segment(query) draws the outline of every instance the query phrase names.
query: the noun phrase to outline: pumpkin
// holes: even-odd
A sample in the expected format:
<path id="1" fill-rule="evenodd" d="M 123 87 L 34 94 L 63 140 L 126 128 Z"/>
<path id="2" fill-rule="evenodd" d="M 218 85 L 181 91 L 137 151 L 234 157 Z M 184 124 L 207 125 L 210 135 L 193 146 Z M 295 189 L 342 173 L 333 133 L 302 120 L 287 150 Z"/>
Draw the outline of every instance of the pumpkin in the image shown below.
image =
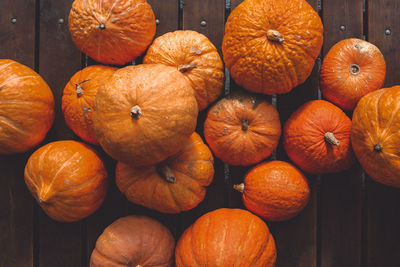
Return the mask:
<path id="1" fill-rule="evenodd" d="M 72 222 L 80 220 L 88 216 L 98 209 L 104 200 L 106 195 L 107 187 L 107 174 L 102 160 L 98 155 L 95 150 L 84 144 L 76 141 L 66 140 L 68 141 L 59 141 L 50 143 L 36 150 L 30 157 L 26 165 L 24 174 L 27 187 L 47 215 L 57 221 L 64 222 Z"/>
<path id="2" fill-rule="evenodd" d="M 353 124 L 351 135 L 352 144 L 355 154 L 361 165 L 370 177 L 376 181 L 389 186 L 400 188 L 400 137 L 399 133 L 400 119 L 400 114 L 398 111 L 400 107 L 400 86 L 394 86 L 394 87 L 378 90 L 370 93 L 361 98 L 354 111 L 352 120 Z"/>
<path id="3" fill-rule="evenodd" d="M 62 100 L 62 109 L 66 123 L 77 135 L 85 141 L 95 145 L 99 144 L 98 143 L 92 124 L 92 118 L 94 99 L 99 87 L 118 69 L 111 67 L 99 65 L 90 66 L 76 73 L 70 80 L 64 89 Z"/>
<path id="4" fill-rule="evenodd" d="M 106 64 L 115 64 L 122 65 L 132 61 L 143 53 L 150 44 L 155 34 L 156 30 L 155 16 L 151 7 L 146 0 L 124 0 L 120 1 L 112 0 L 101 0 L 97 1 L 79 0 L 74 0 L 69 16 L 69 29 L 73 42 L 77 45 L 78 49 L 92 58 L 96 61 Z"/>
<path id="5" fill-rule="evenodd" d="M 216 156 L 228 164 L 246 166 L 259 162 L 272 154 L 278 144 L 281 133 L 281 126 L 278 112 L 270 103 L 261 96 L 252 95 L 240 92 L 235 92 L 222 99 L 213 106 L 209 111 L 204 124 L 204 131 L 205 139 Z"/>
<path id="6" fill-rule="evenodd" d="M 182 74 L 175 68 L 159 64 L 147 64 L 145 65 L 130 66 L 117 70 L 98 91 L 94 105 L 93 125 L 99 143 L 110 156 L 119 161 L 136 166 L 156 164 L 177 153 L 194 131 L 197 123 L 198 108 L 192 87 Z"/>
<path id="7" fill-rule="evenodd" d="M 189 30 L 180 30 L 167 33 L 157 38 L 149 48 L 143 60 L 144 64 L 155 63 L 159 63 L 174 67 L 183 73 L 194 89 L 199 108 L 201 110 L 205 109 L 210 103 L 215 101 L 221 93 L 224 83 L 224 66 L 217 50 L 207 37 L 197 32 Z"/>
<path id="8" fill-rule="evenodd" d="M 343 40 L 334 45 L 327 54 L 321 66 L 320 80 L 321 92 L 326 99 L 346 110 L 353 110 L 362 96 L 372 91 L 382 88 L 385 79 L 386 69 L 386 64 L 382 54 L 376 46 L 366 41 L 353 38 Z"/>
<path id="9" fill-rule="evenodd" d="M 287 93 L 298 85 L 303 83 L 311 73 L 316 59 L 322 46 L 323 38 L 323 26 L 319 16 L 305 0 L 271 0 L 267 1 L 261 0 L 245 0 L 233 10 L 229 16 L 226 24 L 222 47 L 224 61 L 232 77 L 237 84 L 252 92 L 268 94 L 280 94 Z"/>
<path id="10" fill-rule="evenodd" d="M 246 175 L 243 184 L 234 185 L 235 189 L 242 193 L 243 202 L 248 209 L 257 215 L 269 221 L 281 221 L 291 219 L 300 213 L 308 203 L 310 195 L 310 189 L 306 177 L 295 167 L 287 162 L 279 161 L 271 161 L 259 164 L 250 170 Z"/>
<path id="11" fill-rule="evenodd" d="M 175 255 L 176 267 L 204 266 L 223 267 L 233 266 L 242 267 L 273 267 L 276 260 L 276 251 L 274 239 L 265 223 L 258 217 L 247 211 L 239 209 L 227 209 L 223 208 L 208 213 L 202 216 L 184 232 L 177 244 Z"/>
<path id="12" fill-rule="evenodd" d="M 321 100 L 314 100 L 306 103 L 293 113 L 285 124 L 283 138 L 284 148 L 287 154 L 292 161 L 303 170 L 309 173 L 316 174 L 333 173 L 342 171 L 350 168 L 353 163 L 354 159 L 350 143 L 351 121 L 341 109 L 327 101 Z"/>
<path id="13" fill-rule="evenodd" d="M 26 152 L 42 142 L 53 123 L 54 117 L 54 98 L 51 90 L 44 80 L 34 71 L 28 67 L 10 59 L 0 59 L 0 154 L 12 154 Z"/>
<path id="14" fill-rule="evenodd" d="M 159 222 L 151 218 L 142 216 L 126 216 L 117 220 L 107 227 L 97 240 L 96 245 L 92 253 L 90 260 L 90 267 L 118 267 L 122 266 L 131 267 L 170 267 L 173 263 L 175 241 L 169 230 Z"/>
<path id="15" fill-rule="evenodd" d="M 170 157 L 166 160 L 158 164 L 144 167 L 133 167 L 119 162 L 116 169 L 116 183 L 121 192 L 125 195 L 129 201 L 161 212 L 170 213 L 177 213 L 195 208 L 204 199 L 206 191 L 206 187 L 211 183 L 214 175 L 213 160 L 211 152 L 197 133 L 193 133 L 182 149 L 176 154 Z"/>

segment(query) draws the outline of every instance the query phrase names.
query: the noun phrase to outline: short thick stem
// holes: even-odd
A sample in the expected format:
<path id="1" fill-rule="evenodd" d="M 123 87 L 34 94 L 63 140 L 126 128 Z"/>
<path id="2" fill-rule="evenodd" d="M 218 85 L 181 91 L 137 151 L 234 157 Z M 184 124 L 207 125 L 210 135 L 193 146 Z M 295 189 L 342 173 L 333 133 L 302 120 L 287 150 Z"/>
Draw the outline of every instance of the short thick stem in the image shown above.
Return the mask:
<path id="1" fill-rule="evenodd" d="M 268 30 L 267 33 L 267 39 L 270 41 L 274 42 L 283 43 L 284 39 L 284 36 L 283 38 L 282 34 L 275 30 Z"/>
<path id="2" fill-rule="evenodd" d="M 131 117 L 137 120 L 141 117 L 142 113 L 142 112 L 141 108 L 137 105 L 136 105 L 132 107 L 130 111 Z"/>
<path id="3" fill-rule="evenodd" d="M 105 30 L 106 29 L 106 25 L 104 23 L 100 23 L 99 26 L 99 27 L 101 30 Z"/>
<path id="4" fill-rule="evenodd" d="M 324 137 L 326 142 L 332 145 L 335 145 L 336 146 L 340 144 L 340 141 L 336 139 L 336 138 L 332 132 L 329 132 L 325 133 Z"/>
<path id="5" fill-rule="evenodd" d="M 361 71 L 359 65 L 355 64 L 351 64 L 353 65 L 350 65 L 349 70 L 352 75 L 358 75 L 360 72 Z"/>
<path id="6" fill-rule="evenodd" d="M 374 151 L 377 152 L 382 152 L 383 148 L 382 147 L 378 142 L 374 147 Z"/>
<path id="7" fill-rule="evenodd" d="M 178 66 L 178 71 L 181 71 L 179 72 L 184 73 L 188 71 L 189 70 L 196 68 L 198 66 L 195 64 L 183 64 Z"/>
<path id="8" fill-rule="evenodd" d="M 170 183 L 174 183 L 176 182 L 176 178 L 172 170 L 167 164 L 163 163 L 162 163 L 158 165 L 158 172 L 166 181 Z"/>
<path id="9" fill-rule="evenodd" d="M 78 98 L 82 96 L 84 94 L 84 90 L 81 85 L 77 83 L 76 86 L 76 94 Z"/>
<path id="10" fill-rule="evenodd" d="M 234 185 L 233 184 L 233 188 L 238 191 L 242 193 L 244 192 L 245 187 L 244 183 L 240 183 L 242 184 Z"/>
<path id="11" fill-rule="evenodd" d="M 243 122 L 242 123 L 241 127 L 243 131 L 246 131 L 247 130 L 249 125 L 248 126 L 248 121 L 249 120 L 245 119 L 241 121 Z"/>

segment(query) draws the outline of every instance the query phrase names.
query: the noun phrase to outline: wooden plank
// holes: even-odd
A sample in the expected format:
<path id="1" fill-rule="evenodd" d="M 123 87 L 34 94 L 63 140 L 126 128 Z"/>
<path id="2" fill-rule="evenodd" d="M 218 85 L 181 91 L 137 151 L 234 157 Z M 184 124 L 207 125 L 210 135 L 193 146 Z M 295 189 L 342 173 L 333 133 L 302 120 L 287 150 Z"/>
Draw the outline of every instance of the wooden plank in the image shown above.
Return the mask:
<path id="1" fill-rule="evenodd" d="M 173 31 L 178 29 L 179 25 L 179 0 L 148 0 L 148 1 L 152 8 L 155 14 L 156 19 L 157 27 L 156 37 L 168 32 Z"/>

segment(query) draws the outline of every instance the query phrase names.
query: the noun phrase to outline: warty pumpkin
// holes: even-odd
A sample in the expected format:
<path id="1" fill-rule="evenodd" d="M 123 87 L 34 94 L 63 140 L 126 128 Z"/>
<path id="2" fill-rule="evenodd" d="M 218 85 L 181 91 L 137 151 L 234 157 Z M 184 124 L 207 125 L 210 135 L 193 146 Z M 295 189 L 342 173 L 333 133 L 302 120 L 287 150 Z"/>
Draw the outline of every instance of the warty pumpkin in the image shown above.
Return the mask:
<path id="1" fill-rule="evenodd" d="M 305 0 L 289 0 L 285 1 L 279 0 L 245 0 L 233 10 L 229 16 L 226 24 L 222 47 L 224 61 L 232 77 L 237 84 L 252 92 L 268 94 L 280 94 L 287 93 L 298 85 L 303 83 L 311 73 L 316 59 L 322 46 L 323 38 L 323 26 L 319 16 Z"/>
<path id="2" fill-rule="evenodd" d="M 57 221 L 64 222 L 72 222 L 80 220 L 90 215 L 97 210 L 104 201 L 107 189 L 107 173 L 102 160 L 94 149 L 80 142 L 68 140 L 66 141 L 59 141 L 50 143 L 36 150 L 30 157 L 26 165 L 24 174 L 27 187 L 47 215 Z"/>
<path id="3" fill-rule="evenodd" d="M 274 239 L 265 223 L 258 217 L 247 211 L 239 209 L 218 209 L 202 216 L 192 225 L 185 231 L 179 240 L 175 252 L 176 267 L 206 266 L 221 267 L 273 267 L 276 260 L 276 251 Z"/>
<path id="4" fill-rule="evenodd" d="M 44 139 L 54 120 L 54 98 L 51 90 L 44 80 L 34 71 L 28 67 L 10 59 L 0 59 L 0 154 L 13 154 L 25 152 L 31 149 L 37 145 Z"/>

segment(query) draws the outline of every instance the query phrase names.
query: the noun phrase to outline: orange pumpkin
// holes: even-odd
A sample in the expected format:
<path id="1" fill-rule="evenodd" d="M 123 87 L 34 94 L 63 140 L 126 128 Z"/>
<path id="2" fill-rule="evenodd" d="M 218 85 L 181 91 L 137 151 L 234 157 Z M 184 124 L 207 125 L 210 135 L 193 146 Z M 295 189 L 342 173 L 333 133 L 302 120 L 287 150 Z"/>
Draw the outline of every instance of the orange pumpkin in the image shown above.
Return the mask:
<path id="1" fill-rule="evenodd" d="M 372 91 L 382 88 L 385 79 L 386 69 L 386 64 L 382 54 L 376 46 L 366 41 L 353 38 L 343 40 L 334 45 L 329 51 L 324 60 L 321 67 L 320 79 L 321 91 L 324 97 L 345 110 L 353 110 L 362 96 Z"/>
<path id="2" fill-rule="evenodd" d="M 25 168 L 25 180 L 27 187 L 48 216 L 57 221 L 64 222 L 72 222 L 80 220 L 88 216 L 98 209 L 104 200 L 107 189 L 107 173 L 101 159 L 93 149 L 82 143 L 74 141 L 56 141 L 48 144 L 40 148 L 31 155 Z"/>
<path id="3" fill-rule="evenodd" d="M 304 171 L 315 174 L 332 173 L 339 172 L 349 168 L 353 163 L 353 156 L 350 144 L 351 121 L 341 109 L 327 101 L 321 100 L 314 100 L 304 104 L 296 111 L 291 116 L 286 123 L 284 128 L 283 143 L 287 154 L 292 161 Z"/>
<path id="4" fill-rule="evenodd" d="M 197 32 L 189 30 L 181 30 L 167 33 L 157 38 L 149 48 L 144 58 L 143 63 L 147 64 L 152 63 L 159 63 L 175 67 L 183 73 L 194 89 L 199 108 L 199 110 L 203 110 L 221 94 L 224 82 L 224 66 L 217 50 L 207 37 Z"/>
<path id="5" fill-rule="evenodd" d="M 97 145 L 98 142 L 92 126 L 92 118 L 94 99 L 100 86 L 118 69 L 116 68 L 99 65 L 90 66 L 76 73 L 70 80 L 64 89 L 62 100 L 62 109 L 66 123 L 77 135 L 85 141 Z"/>
<path id="6" fill-rule="evenodd" d="M 28 67 L 12 60 L 6 59 L 0 59 L 0 154 L 14 154 L 28 151 L 40 143 L 44 139 L 54 120 L 54 98 L 51 90 L 46 83 L 38 74 Z"/>
<path id="7" fill-rule="evenodd" d="M 263 162 L 251 169 L 245 176 L 244 183 L 234 186 L 234 188 L 242 193 L 243 202 L 248 209 L 263 218 L 269 221 L 281 221 L 291 219 L 300 213 L 308 203 L 310 194 L 310 189 L 306 178 L 299 170 L 289 163 L 281 161 Z"/>
<path id="8" fill-rule="evenodd" d="M 281 133 L 281 126 L 278 112 L 270 103 L 260 96 L 252 95 L 236 92 L 222 99 L 213 106 L 209 111 L 204 124 L 204 133 L 206 140 L 210 147 L 217 157 L 228 164 L 246 166 L 259 162 L 272 154 L 278 144 Z"/>
<path id="9" fill-rule="evenodd" d="M 145 0 L 125 0 L 121 1 L 109 0 L 90 1 L 86 0 L 74 0 L 69 16 L 69 29 L 72 39 L 80 51 L 86 54 L 98 62 L 106 64 L 115 64 L 122 65 L 132 61 L 143 53 L 150 44 L 155 34 L 156 30 L 155 16 L 151 7 Z"/>
<path id="10" fill-rule="evenodd" d="M 261 219 L 247 211 L 239 209 L 218 209 L 202 216 L 192 225 L 185 231 L 179 240 L 175 252 L 176 267 L 202 266 L 225 267 L 229 266 L 246 267 L 250 266 L 255 267 L 273 267 L 276 260 L 276 251 L 274 239 L 267 226 Z"/>
<path id="11" fill-rule="evenodd" d="M 316 59 L 319 54 L 323 40 L 323 27 L 319 16 L 305 0 L 270 0 L 266 1 L 254 0 L 245 0 L 233 10 L 226 23 L 222 47 L 223 57 L 226 65 L 236 83 L 248 90 L 254 92 L 268 94 L 280 94 L 287 93 L 298 85 L 303 83 L 311 73 Z"/>

